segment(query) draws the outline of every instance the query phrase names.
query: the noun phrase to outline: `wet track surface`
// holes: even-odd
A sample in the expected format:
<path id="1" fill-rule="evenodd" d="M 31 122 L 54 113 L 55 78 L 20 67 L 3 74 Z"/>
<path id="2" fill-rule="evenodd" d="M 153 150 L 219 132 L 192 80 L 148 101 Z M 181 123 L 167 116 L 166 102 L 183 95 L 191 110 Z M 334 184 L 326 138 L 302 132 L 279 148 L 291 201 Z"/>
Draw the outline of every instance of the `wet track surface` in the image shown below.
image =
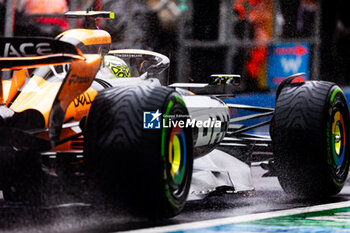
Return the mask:
<path id="1" fill-rule="evenodd" d="M 277 178 L 261 178 L 263 172 L 259 167 L 252 168 L 253 181 L 257 190 L 249 193 L 210 197 L 204 200 L 188 202 L 182 213 L 174 218 L 166 220 L 158 221 L 137 218 L 124 213 L 106 208 L 100 208 L 79 204 L 48 208 L 35 209 L 31 208 L 24 208 L 23 205 L 7 204 L 0 200 L 0 232 L 114 232 L 123 231 L 190 222 L 229 217 L 280 210 L 330 203 L 340 202 L 350 200 L 350 182 L 339 195 L 323 200 L 303 200 L 294 198 L 286 195 L 278 184 Z"/>

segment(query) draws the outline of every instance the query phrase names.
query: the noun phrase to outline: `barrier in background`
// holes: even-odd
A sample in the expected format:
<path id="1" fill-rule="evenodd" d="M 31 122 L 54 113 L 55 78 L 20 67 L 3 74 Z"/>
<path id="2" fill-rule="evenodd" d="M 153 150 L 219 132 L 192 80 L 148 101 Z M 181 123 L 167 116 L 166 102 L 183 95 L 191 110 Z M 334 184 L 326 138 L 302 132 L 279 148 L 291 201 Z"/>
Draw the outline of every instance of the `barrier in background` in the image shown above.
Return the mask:
<path id="1" fill-rule="evenodd" d="M 306 73 L 302 78 L 307 81 L 310 77 L 309 67 L 310 57 L 310 48 L 309 44 L 305 43 L 279 43 L 270 46 L 268 54 L 267 77 L 267 84 L 269 89 L 277 89 L 278 85 L 287 77 L 294 74 L 299 73 Z"/>

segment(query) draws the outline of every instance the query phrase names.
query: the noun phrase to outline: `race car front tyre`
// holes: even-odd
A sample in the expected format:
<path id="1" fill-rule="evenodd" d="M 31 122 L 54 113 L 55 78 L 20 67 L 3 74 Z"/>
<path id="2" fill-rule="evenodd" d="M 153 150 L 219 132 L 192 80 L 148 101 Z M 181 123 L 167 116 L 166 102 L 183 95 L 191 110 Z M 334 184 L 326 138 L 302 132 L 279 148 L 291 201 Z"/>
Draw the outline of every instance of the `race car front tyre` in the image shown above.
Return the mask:
<path id="1" fill-rule="evenodd" d="M 336 194 L 340 192 L 346 180 L 349 169 L 349 141 L 350 137 L 349 126 L 349 112 L 347 102 L 341 89 L 335 83 L 320 81 L 307 81 L 307 82 L 290 84 L 282 89 L 276 101 L 276 107 L 274 117 L 271 126 L 271 134 L 279 181 L 283 189 L 288 193 L 303 197 L 322 197 Z"/>
<path id="2" fill-rule="evenodd" d="M 172 89 L 161 87 L 139 86 L 131 86 L 127 87 L 117 87 L 104 90 L 97 95 L 90 110 L 84 135 L 85 140 L 84 151 L 88 170 L 94 189 L 99 189 L 107 200 L 114 201 L 120 206 L 130 210 L 135 214 L 148 217 L 170 217 L 179 213 L 185 205 L 191 182 L 193 161 L 192 148 L 192 137 L 190 129 L 172 125 L 164 126 L 162 121 L 167 122 L 170 118 L 177 121 L 185 119 L 188 114 L 187 109 L 179 94 Z"/>

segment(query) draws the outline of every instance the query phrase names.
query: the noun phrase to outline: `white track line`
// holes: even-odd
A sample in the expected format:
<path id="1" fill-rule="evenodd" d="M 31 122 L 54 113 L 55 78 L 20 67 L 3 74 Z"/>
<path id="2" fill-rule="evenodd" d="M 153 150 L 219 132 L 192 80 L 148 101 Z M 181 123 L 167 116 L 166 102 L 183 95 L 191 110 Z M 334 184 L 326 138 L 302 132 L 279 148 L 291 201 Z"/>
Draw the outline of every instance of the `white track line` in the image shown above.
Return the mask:
<path id="1" fill-rule="evenodd" d="M 231 224 L 253 221 L 265 219 L 269 218 L 280 217 L 305 213 L 322 211 L 326 210 L 342 208 L 346 207 L 350 207 L 350 201 L 341 202 L 314 206 L 297 208 L 285 210 L 275 211 L 263 213 L 254 214 L 232 217 L 201 221 L 180 224 L 160 227 L 156 227 L 136 230 L 126 231 L 122 232 L 137 233 L 154 233 L 167 232 L 182 231 L 194 229 L 213 227 L 215 226 Z"/>

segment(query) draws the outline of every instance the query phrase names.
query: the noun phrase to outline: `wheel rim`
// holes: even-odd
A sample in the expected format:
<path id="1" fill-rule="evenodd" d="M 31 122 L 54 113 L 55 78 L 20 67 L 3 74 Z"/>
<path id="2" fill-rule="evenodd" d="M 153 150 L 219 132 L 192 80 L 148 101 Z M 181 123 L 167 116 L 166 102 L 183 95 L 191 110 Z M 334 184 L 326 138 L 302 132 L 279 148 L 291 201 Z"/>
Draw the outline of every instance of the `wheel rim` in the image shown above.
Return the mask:
<path id="1" fill-rule="evenodd" d="M 173 128 L 170 134 L 168 150 L 168 173 L 170 189 L 172 194 L 176 197 L 181 197 L 183 190 L 186 167 L 187 153 L 186 148 L 186 139 L 184 130 L 177 126 L 177 127 Z"/>
<path id="2" fill-rule="evenodd" d="M 343 164 L 345 156 L 346 139 L 345 130 L 345 126 L 342 114 L 338 111 L 337 110 L 333 116 L 332 127 L 332 135 L 331 139 L 332 139 L 333 160 L 336 167 L 340 168 Z"/>

